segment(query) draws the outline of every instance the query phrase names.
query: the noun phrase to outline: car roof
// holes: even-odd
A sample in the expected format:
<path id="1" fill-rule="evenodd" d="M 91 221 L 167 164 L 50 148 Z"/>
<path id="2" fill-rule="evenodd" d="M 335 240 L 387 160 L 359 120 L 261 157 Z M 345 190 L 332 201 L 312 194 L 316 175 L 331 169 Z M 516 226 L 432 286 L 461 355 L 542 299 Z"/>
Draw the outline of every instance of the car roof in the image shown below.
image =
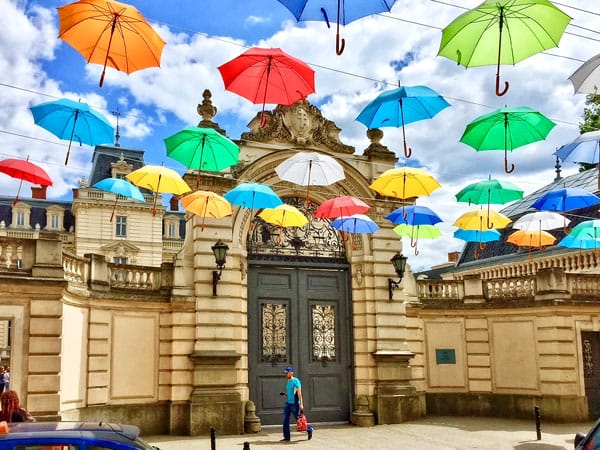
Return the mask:
<path id="1" fill-rule="evenodd" d="M 0 441 L 7 439 L 29 438 L 36 437 L 90 437 L 128 443 L 136 440 L 140 432 L 138 426 L 112 423 L 94 422 L 25 422 L 23 423 L 13 423 L 9 424 L 9 430 L 8 434 L 0 435 Z"/>

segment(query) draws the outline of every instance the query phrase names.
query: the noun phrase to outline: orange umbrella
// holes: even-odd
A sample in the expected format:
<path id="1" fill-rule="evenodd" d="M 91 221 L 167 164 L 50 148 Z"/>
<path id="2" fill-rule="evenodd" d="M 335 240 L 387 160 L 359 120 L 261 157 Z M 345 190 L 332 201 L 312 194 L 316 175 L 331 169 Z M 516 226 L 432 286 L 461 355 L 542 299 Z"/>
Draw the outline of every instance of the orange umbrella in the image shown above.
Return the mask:
<path id="1" fill-rule="evenodd" d="M 520 247 L 528 247 L 529 255 L 528 257 L 531 258 L 531 248 L 542 248 L 555 243 L 556 239 L 553 235 L 546 231 L 542 230 L 533 230 L 519 229 L 507 237 L 507 242 L 511 243 Z"/>
<path id="2" fill-rule="evenodd" d="M 107 66 L 129 74 L 135 71 L 147 68 L 160 66 L 161 55 L 165 42 L 148 23 L 137 9 L 130 5 L 109 0 L 81 0 L 59 7 L 58 11 L 60 24 L 59 37 L 69 44 L 86 58 L 87 62 L 104 65 L 99 85 L 102 87 Z"/>
<path id="3" fill-rule="evenodd" d="M 214 218 L 222 218 L 232 214 L 232 208 L 230 203 L 223 197 L 213 192 L 209 191 L 198 190 L 182 197 L 181 201 L 184 208 L 187 211 L 202 217 L 201 231 L 204 230 L 205 217 Z"/>

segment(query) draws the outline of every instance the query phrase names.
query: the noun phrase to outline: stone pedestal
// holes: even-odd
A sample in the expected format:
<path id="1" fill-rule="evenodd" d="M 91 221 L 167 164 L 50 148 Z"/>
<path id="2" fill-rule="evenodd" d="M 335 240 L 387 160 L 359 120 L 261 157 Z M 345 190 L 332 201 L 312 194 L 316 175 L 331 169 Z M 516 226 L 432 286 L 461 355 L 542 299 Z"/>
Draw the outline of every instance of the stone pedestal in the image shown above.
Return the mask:
<path id="1" fill-rule="evenodd" d="M 235 366 L 240 357 L 238 353 L 223 351 L 196 351 L 190 356 L 194 364 L 194 387 L 191 395 L 190 410 L 190 420 L 189 433 L 193 436 L 210 434 L 210 429 L 214 427 L 218 434 L 229 435 L 237 435 L 244 432 L 244 403 L 241 398 L 240 392 L 236 389 L 237 381 Z"/>
<path id="2" fill-rule="evenodd" d="M 463 302 L 466 304 L 485 303 L 485 299 L 483 289 L 482 279 L 480 274 L 468 274 L 464 276 L 463 282 L 464 290 Z"/>
<path id="3" fill-rule="evenodd" d="M 415 355 L 408 351 L 377 351 L 374 355 L 377 362 L 377 394 L 376 392 L 378 424 L 396 424 L 422 417 L 425 413 L 425 401 L 423 397 L 417 394 L 415 388 L 410 385 L 411 371 L 408 361 Z"/>
<path id="4" fill-rule="evenodd" d="M 557 302 L 570 299 L 570 293 L 567 287 L 566 275 L 564 269 L 559 267 L 550 267 L 548 268 L 542 268 L 537 271 L 536 278 L 536 286 L 535 301 L 541 301 L 548 300 Z"/>
<path id="5" fill-rule="evenodd" d="M 365 396 L 358 396 L 356 404 L 356 410 L 352 414 L 352 423 L 357 426 L 364 427 L 369 427 L 375 425 L 375 417 L 373 413 L 369 408 L 369 399 Z"/>

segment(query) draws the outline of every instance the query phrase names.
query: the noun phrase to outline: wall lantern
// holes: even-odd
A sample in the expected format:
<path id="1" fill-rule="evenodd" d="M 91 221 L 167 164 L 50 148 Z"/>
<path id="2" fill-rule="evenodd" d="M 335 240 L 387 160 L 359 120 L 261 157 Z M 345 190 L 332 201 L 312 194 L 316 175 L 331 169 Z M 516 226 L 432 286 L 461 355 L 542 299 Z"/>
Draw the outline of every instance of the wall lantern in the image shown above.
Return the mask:
<path id="1" fill-rule="evenodd" d="M 215 258 L 215 262 L 218 270 L 214 270 L 212 279 L 213 285 L 213 296 L 217 296 L 217 284 L 221 277 L 222 271 L 226 261 L 227 251 L 228 253 L 229 248 L 220 238 L 211 248 Z"/>
<path id="2" fill-rule="evenodd" d="M 399 279 L 400 280 L 396 281 L 388 277 L 388 282 L 389 300 L 392 301 L 393 297 L 393 290 L 399 287 L 401 281 L 404 275 L 405 269 L 406 267 L 407 257 L 398 252 L 390 260 L 392 264 Z"/>

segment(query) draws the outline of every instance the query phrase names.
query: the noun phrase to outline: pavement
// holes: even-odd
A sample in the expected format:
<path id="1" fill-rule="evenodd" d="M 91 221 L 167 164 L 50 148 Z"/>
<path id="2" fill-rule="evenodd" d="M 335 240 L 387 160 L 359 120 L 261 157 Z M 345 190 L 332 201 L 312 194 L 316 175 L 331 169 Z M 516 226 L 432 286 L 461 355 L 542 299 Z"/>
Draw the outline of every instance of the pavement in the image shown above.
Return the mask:
<path id="1" fill-rule="evenodd" d="M 355 449 L 368 450 L 372 449 L 383 450 L 416 449 L 432 450 L 447 449 L 463 450 L 484 449 L 550 450 L 573 449 L 574 436 L 578 432 L 587 433 L 594 422 L 562 424 L 541 422 L 541 440 L 537 440 L 535 421 L 493 418 L 471 417 L 428 417 L 421 420 L 392 425 L 380 425 L 366 428 L 349 425 L 327 425 L 313 424 L 314 432 L 312 440 L 308 441 L 306 433 L 292 432 L 292 442 L 279 442 L 282 437 L 281 427 L 264 427 L 260 433 L 235 436 L 216 436 L 215 450 L 243 450 L 246 442 L 250 445 L 246 448 L 263 450 L 284 449 L 308 450 L 313 449 L 342 450 Z M 211 449 L 210 436 L 195 437 L 181 436 L 145 436 L 145 440 L 163 450 L 180 450 Z"/>

